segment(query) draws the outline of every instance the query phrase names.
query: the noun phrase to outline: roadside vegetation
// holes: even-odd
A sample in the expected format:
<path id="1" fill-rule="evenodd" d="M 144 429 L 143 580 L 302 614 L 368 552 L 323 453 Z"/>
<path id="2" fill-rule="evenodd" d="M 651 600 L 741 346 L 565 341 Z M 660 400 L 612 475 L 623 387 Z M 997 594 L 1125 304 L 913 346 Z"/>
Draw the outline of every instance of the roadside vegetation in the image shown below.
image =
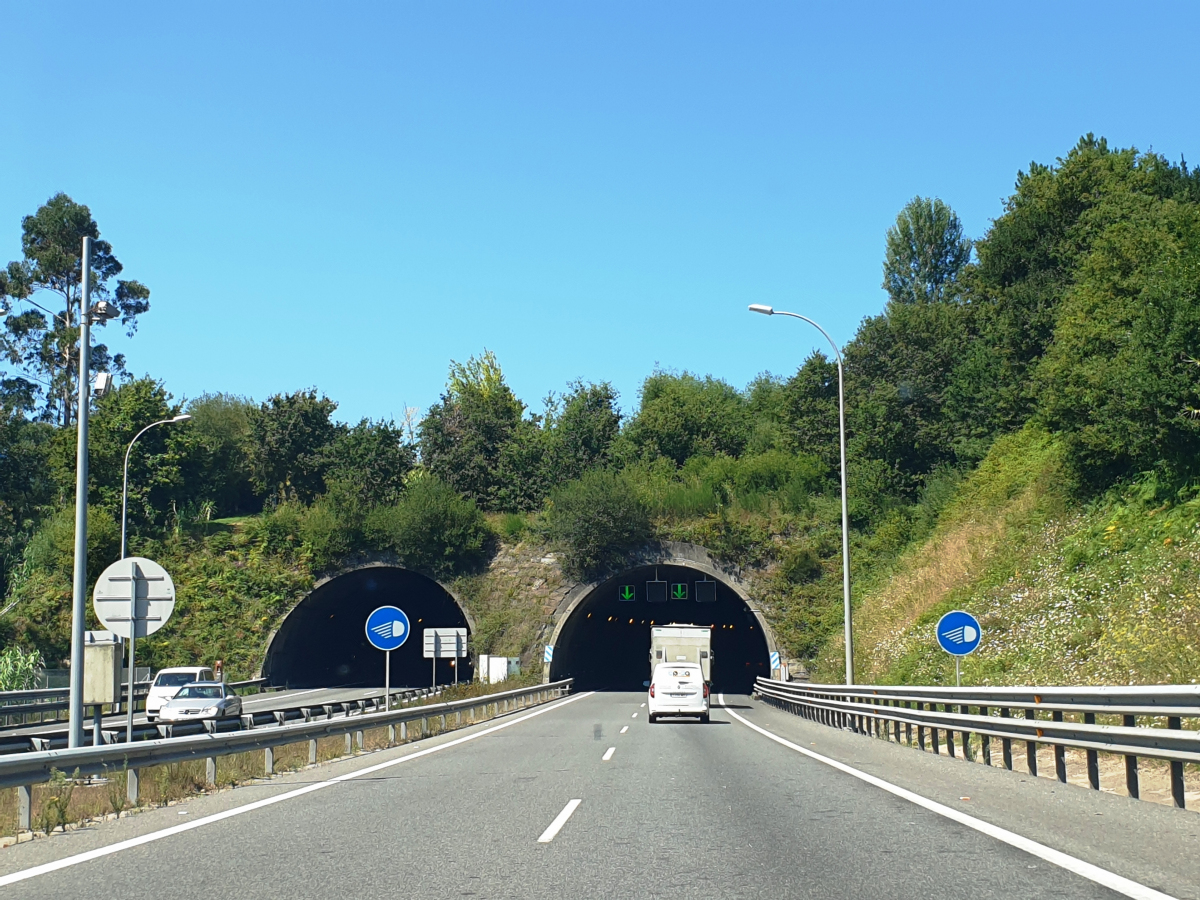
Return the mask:
<path id="1" fill-rule="evenodd" d="M 963 670 L 974 682 L 1191 681 L 1200 676 L 1200 607 L 1193 584 L 1200 551 L 1192 546 L 1200 516 L 1200 175 L 1155 154 L 1115 148 L 1089 134 L 1060 159 L 1025 170 L 985 235 L 971 241 L 947 203 L 917 196 L 883 239 L 886 306 L 844 347 L 858 664 L 863 680 L 937 682 L 952 677 L 952 665 L 932 647 L 932 625 L 943 611 L 960 606 L 982 616 L 988 639 Z M 96 366 L 118 375 L 119 388 L 94 402 L 88 568 L 93 578 L 117 553 L 121 460 L 129 439 L 146 423 L 187 411 L 192 422 L 153 430 L 140 440 L 131 461 L 131 549 L 164 562 L 180 590 L 179 614 L 145 648 L 152 666 L 221 656 L 236 676 L 253 674 L 274 624 L 321 576 L 366 555 L 381 555 L 455 585 L 478 619 L 475 650 L 531 657 L 548 613 L 492 568 L 514 546 L 556 561 L 567 579 L 597 579 L 650 539 L 700 543 L 746 578 L 790 656 L 819 679 L 841 679 L 841 577 L 836 364 L 818 351 L 787 376 L 764 373 L 742 389 L 706 373 L 650 372 L 627 416 L 610 384 L 572 383 L 532 410 L 510 390 L 497 357 L 485 351 L 449 368 L 445 391 L 425 415 L 403 422 L 338 423 L 335 402 L 313 387 L 257 401 L 218 393 L 178 403 L 157 379 L 129 377 L 125 360 L 97 353 Z M 67 297 L 78 274 L 78 237 L 100 232 L 87 209 L 60 194 L 24 222 L 26 257 L 8 266 L 0 291 L 11 310 L 0 333 L 0 591 L 0 648 L 18 647 L 55 664 L 66 655 L 75 441 L 68 402 L 73 374 L 45 343 L 71 344 L 31 302 Z M 115 258 L 105 278 L 128 303 L 126 328 L 151 309 L 149 288 L 120 280 Z"/>

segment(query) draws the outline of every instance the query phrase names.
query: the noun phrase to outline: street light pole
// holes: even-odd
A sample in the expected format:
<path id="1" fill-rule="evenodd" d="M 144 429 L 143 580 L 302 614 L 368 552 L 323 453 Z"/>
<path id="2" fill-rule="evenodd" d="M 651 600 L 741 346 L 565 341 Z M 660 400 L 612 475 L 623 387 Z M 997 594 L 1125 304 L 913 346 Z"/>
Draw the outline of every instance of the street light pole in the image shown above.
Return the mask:
<path id="1" fill-rule="evenodd" d="M 781 315 L 801 319 L 816 328 L 829 342 L 834 351 L 838 369 L 840 458 L 841 462 L 840 482 L 841 486 L 842 542 L 844 610 L 844 628 L 846 685 L 854 685 L 854 665 L 848 521 L 847 489 L 846 440 L 844 400 L 843 360 L 839 348 L 826 331 L 812 319 L 796 313 L 775 310 L 767 305 L 753 304 L 748 307 L 750 311 L 766 315 Z"/>
<path id="2" fill-rule="evenodd" d="M 132 742 L 133 717 L 135 704 L 134 695 L 134 687 L 136 679 L 135 660 L 135 650 L 137 626 L 136 601 L 136 580 L 131 578 L 131 591 L 135 592 L 131 599 L 129 648 L 128 657 L 128 678 L 126 720 L 126 742 Z M 172 418 L 151 423 L 136 434 L 128 446 L 124 459 L 120 559 L 126 559 L 128 471 L 129 460 L 133 446 L 142 435 L 155 426 L 191 420 L 191 415 L 183 414 Z"/>
<path id="3" fill-rule="evenodd" d="M 84 738 L 83 707 L 84 628 L 86 613 L 86 581 L 88 470 L 88 421 L 90 382 L 90 331 L 89 326 L 91 237 L 84 237 L 82 242 L 80 328 L 80 359 L 78 377 L 76 518 L 75 531 L 70 671 L 68 747 L 82 747 Z"/>
<path id="4" fill-rule="evenodd" d="M 128 480 L 128 469 L 130 454 L 134 445 L 140 437 L 150 429 L 158 425 L 182 422 L 190 420 L 192 416 L 187 414 L 183 414 L 170 419 L 162 420 L 152 423 L 138 432 L 128 446 L 124 460 L 121 529 L 120 560 L 126 558 L 126 536 Z"/>

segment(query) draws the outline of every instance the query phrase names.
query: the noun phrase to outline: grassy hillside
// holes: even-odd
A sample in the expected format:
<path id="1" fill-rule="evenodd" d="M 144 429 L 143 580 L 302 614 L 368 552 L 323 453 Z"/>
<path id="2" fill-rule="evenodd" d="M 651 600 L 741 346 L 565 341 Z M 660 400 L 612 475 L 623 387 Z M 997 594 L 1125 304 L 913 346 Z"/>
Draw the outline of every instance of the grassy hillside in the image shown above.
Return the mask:
<path id="1" fill-rule="evenodd" d="M 1200 678 L 1200 601 L 1197 597 L 1197 573 L 1200 569 L 1200 501 L 1192 491 L 1170 494 L 1151 477 L 1115 490 L 1085 506 L 1072 505 L 1065 490 L 1061 445 L 1042 432 L 1029 428 L 999 440 L 979 468 L 966 479 L 943 511 L 932 534 L 899 556 L 888 573 L 861 594 L 856 614 L 856 663 L 859 681 L 883 683 L 953 683 L 954 661 L 936 647 L 933 631 L 937 618 L 950 609 L 963 608 L 980 617 L 986 638 L 977 653 L 963 660 L 963 681 L 976 684 L 1187 683 Z M 841 640 L 828 641 L 812 667 L 814 680 L 841 679 Z"/>

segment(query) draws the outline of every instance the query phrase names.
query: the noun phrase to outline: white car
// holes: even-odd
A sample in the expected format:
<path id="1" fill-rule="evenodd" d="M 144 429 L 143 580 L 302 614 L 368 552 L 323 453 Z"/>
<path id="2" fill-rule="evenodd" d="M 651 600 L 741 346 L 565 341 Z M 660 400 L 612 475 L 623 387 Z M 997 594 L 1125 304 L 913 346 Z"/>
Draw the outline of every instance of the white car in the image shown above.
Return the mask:
<path id="1" fill-rule="evenodd" d="M 172 699 L 163 704 L 159 712 L 159 716 L 163 722 L 174 722 L 220 718 L 240 715 L 242 708 L 242 699 L 224 684 L 219 682 L 199 682 L 186 685 L 179 690 Z"/>
<path id="2" fill-rule="evenodd" d="M 164 703 L 172 699 L 181 687 L 199 681 L 214 681 L 212 668 L 193 665 L 192 667 L 174 667 L 161 669 L 150 687 L 146 702 L 145 709 L 148 721 L 154 721 Z"/>
<path id="3" fill-rule="evenodd" d="M 710 717 L 709 706 L 709 687 L 704 679 L 700 665 L 693 663 L 661 663 L 655 666 L 649 690 L 647 707 L 649 723 L 654 723 L 662 716 L 680 716 L 699 717 L 701 721 L 707 723 Z"/>

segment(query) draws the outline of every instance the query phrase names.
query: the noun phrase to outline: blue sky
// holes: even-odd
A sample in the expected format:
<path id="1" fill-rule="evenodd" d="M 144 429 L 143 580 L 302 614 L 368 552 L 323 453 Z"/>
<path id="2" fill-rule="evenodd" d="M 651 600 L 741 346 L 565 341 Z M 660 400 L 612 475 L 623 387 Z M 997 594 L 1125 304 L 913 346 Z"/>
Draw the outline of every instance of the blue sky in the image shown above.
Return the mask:
<path id="1" fill-rule="evenodd" d="M 129 275 L 150 286 L 152 307 L 132 342 L 108 335 L 136 373 L 160 377 L 177 397 L 222 390 L 257 397 L 315 385 L 340 403 L 340 418 L 395 418 L 436 401 L 450 360 L 493 349 L 518 395 L 533 407 L 575 378 L 612 381 L 630 410 L 642 379 L 656 366 L 718 376 L 742 387 L 761 370 L 790 374 L 821 338 L 805 324 L 745 313 L 752 301 L 805 312 L 845 343 L 863 317 L 880 312 L 884 233 L 913 195 L 939 196 L 959 213 L 970 236 L 981 236 L 1029 161 L 1053 162 L 1089 130 L 1117 144 L 1200 160 L 1193 63 L 1198 28 L 1193 5 L 1161 3 L 1145 16 L 1128 4 L 966 4 L 326 3 L 87 4 L 3 2 L 5 60 L 0 89 L 7 129 L 0 153 L 0 262 L 19 257 L 20 219 L 60 189 L 90 207 Z"/>

